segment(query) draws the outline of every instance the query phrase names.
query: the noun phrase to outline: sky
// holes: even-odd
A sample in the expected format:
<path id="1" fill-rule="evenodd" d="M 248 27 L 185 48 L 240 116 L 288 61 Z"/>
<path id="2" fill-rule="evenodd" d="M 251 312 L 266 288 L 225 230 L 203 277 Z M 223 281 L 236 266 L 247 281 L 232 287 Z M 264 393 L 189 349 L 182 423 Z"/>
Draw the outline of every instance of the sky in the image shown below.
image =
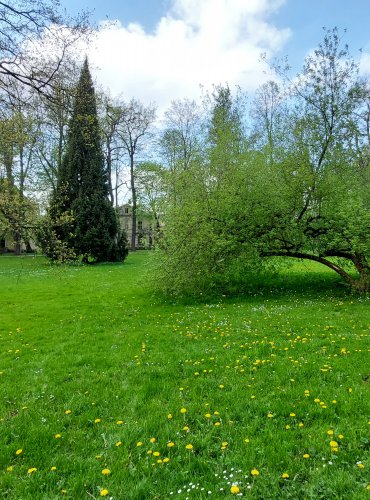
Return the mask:
<path id="1" fill-rule="evenodd" d="M 137 98 L 145 104 L 156 103 L 160 114 L 167 109 L 172 100 L 186 98 L 198 100 L 201 95 L 201 89 L 212 89 L 212 85 L 227 84 L 232 88 L 239 85 L 242 90 L 252 93 L 260 85 L 272 76 L 269 66 L 261 61 L 261 53 L 265 53 L 269 60 L 287 57 L 294 73 L 301 69 L 304 59 L 318 44 L 323 38 L 323 27 L 329 28 L 338 27 L 354 58 L 360 62 L 361 72 L 370 76 L 370 0 L 104 0 L 61 0 L 61 4 L 71 16 L 82 10 L 91 10 L 90 20 L 96 25 L 96 35 L 85 49 L 96 82 L 115 96 L 120 95 L 125 99 Z"/>

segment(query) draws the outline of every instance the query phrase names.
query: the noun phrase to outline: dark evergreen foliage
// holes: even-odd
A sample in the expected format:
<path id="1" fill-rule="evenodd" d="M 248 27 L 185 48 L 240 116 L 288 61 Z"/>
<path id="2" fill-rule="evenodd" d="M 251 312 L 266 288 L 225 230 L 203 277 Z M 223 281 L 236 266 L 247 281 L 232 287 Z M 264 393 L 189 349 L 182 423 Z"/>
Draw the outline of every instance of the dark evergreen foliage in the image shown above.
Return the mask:
<path id="1" fill-rule="evenodd" d="M 86 262 L 116 261 L 123 260 L 127 254 L 125 238 L 120 232 L 115 211 L 108 198 L 108 181 L 104 166 L 97 115 L 95 92 L 87 61 L 85 60 L 77 87 L 73 113 L 71 118 L 65 154 L 59 171 L 56 191 L 52 198 L 49 214 L 51 226 L 57 240 L 63 242 L 77 256 Z"/>

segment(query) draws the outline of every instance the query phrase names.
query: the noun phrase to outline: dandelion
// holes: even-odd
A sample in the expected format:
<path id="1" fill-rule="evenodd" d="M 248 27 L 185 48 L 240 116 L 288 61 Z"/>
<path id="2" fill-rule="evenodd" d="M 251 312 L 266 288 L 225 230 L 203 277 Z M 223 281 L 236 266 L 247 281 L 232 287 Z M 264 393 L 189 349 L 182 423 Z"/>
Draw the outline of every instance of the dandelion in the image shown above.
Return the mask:
<path id="1" fill-rule="evenodd" d="M 122 425 L 124 422 L 121 420 L 117 420 L 116 424 L 118 425 Z"/>
<path id="2" fill-rule="evenodd" d="M 268 413 L 267 416 L 269 418 L 273 418 L 274 416 L 272 413 Z"/>
<path id="3" fill-rule="evenodd" d="M 310 455 L 306 453 L 303 455 L 303 458 L 307 459 L 310 458 Z"/>
<path id="4" fill-rule="evenodd" d="M 330 441 L 329 445 L 330 445 L 331 448 L 336 448 L 338 447 L 338 443 L 335 441 Z"/>
<path id="5" fill-rule="evenodd" d="M 245 443 L 249 443 L 250 441 L 250 439 L 249 438 L 245 438 L 244 441 Z"/>
<path id="6" fill-rule="evenodd" d="M 221 423 L 219 422 L 215 422 L 214 426 L 215 425 L 217 427 L 221 425 Z"/>
<path id="7" fill-rule="evenodd" d="M 286 472 L 285 472 L 280 476 L 284 479 L 288 479 L 289 478 L 289 474 Z"/>
<path id="8" fill-rule="evenodd" d="M 168 463 L 170 460 L 171 459 L 167 457 L 163 459 L 163 463 Z"/>
<path id="9" fill-rule="evenodd" d="M 206 413 L 204 416 L 209 419 L 210 417 L 211 419 L 211 414 L 210 413 Z"/>
<path id="10" fill-rule="evenodd" d="M 115 446 L 118 447 L 122 445 L 122 443 L 123 442 L 119 441 L 115 443 Z"/>
<path id="11" fill-rule="evenodd" d="M 219 386 L 220 389 L 223 389 L 224 387 L 223 383 L 222 385 L 221 383 Z"/>
<path id="12" fill-rule="evenodd" d="M 109 490 L 104 488 L 105 489 L 101 489 L 100 492 L 100 496 L 107 496 L 109 494 Z"/>
<path id="13" fill-rule="evenodd" d="M 184 447 L 188 450 L 193 450 L 193 445 L 192 444 L 188 444 Z"/>
<path id="14" fill-rule="evenodd" d="M 151 437 L 153 438 L 150 438 L 150 443 L 155 443 L 156 442 L 156 438 L 155 437 Z"/>
<path id="15" fill-rule="evenodd" d="M 295 417 L 296 415 L 296 414 L 292 412 L 288 415 L 291 417 Z"/>
<path id="16" fill-rule="evenodd" d="M 59 434 L 55 434 L 54 437 L 56 439 L 60 439 L 61 438 L 61 434 L 57 433 Z"/>
<path id="17" fill-rule="evenodd" d="M 54 467 L 53 465 L 50 469 L 50 471 L 55 471 L 56 469 L 55 465 Z"/>
<path id="18" fill-rule="evenodd" d="M 251 471 L 252 476 L 256 476 L 260 475 L 260 472 L 255 468 L 254 467 Z"/>
<path id="19" fill-rule="evenodd" d="M 344 435 L 340 434 L 338 436 L 339 439 L 343 439 L 344 437 Z"/>
<path id="20" fill-rule="evenodd" d="M 185 414 L 187 411 L 187 409 L 183 407 L 183 408 L 180 409 L 180 413 Z"/>
<path id="21" fill-rule="evenodd" d="M 232 485 L 230 489 L 230 492 L 233 494 L 238 494 L 240 492 L 240 488 L 236 485 Z"/>
<path id="22" fill-rule="evenodd" d="M 144 444 L 140 441 L 136 443 L 136 446 L 139 447 L 143 445 Z"/>
<path id="23" fill-rule="evenodd" d="M 329 436 L 333 436 L 334 432 L 333 430 L 328 430 L 327 433 Z"/>
<path id="24" fill-rule="evenodd" d="M 291 427 L 289 424 L 285 426 L 285 429 L 289 430 Z"/>
<path id="25" fill-rule="evenodd" d="M 167 417 L 170 421 L 173 417 L 173 416 L 171 413 L 167 415 Z"/>
<path id="26" fill-rule="evenodd" d="M 22 454 L 23 453 L 23 449 L 19 449 L 17 450 L 16 450 L 15 454 L 18 456 Z"/>
<path id="27" fill-rule="evenodd" d="M 32 467 L 34 468 L 29 468 L 27 472 L 29 475 L 30 475 L 37 471 L 37 468 L 36 468 Z"/>
<path id="28" fill-rule="evenodd" d="M 159 464 L 163 463 L 162 459 L 158 459 L 157 462 Z"/>
<path id="29" fill-rule="evenodd" d="M 71 414 L 71 410 L 70 409 L 66 409 L 68 410 L 65 410 L 65 414 L 67 415 Z"/>
<path id="30" fill-rule="evenodd" d="M 224 441 L 226 442 L 222 442 L 221 446 L 223 447 L 227 447 L 228 446 L 228 442 Z"/>
<path id="31" fill-rule="evenodd" d="M 111 471 L 107 468 L 106 468 L 102 470 L 102 474 L 106 476 L 111 474 Z"/>
<path id="32" fill-rule="evenodd" d="M 188 432 L 189 432 L 189 427 L 188 426 L 184 426 L 183 429 L 183 431 Z"/>
<path id="33" fill-rule="evenodd" d="M 156 451 L 154 453 L 153 451 L 153 456 L 157 457 L 160 456 L 160 452 Z"/>
<path id="34" fill-rule="evenodd" d="M 365 465 L 360 461 L 358 462 L 356 462 L 357 467 L 361 469 L 364 469 L 365 467 Z"/>
<path id="35" fill-rule="evenodd" d="M 100 418 L 96 418 L 94 421 L 94 423 L 100 423 L 101 421 L 101 419 Z"/>
<path id="36" fill-rule="evenodd" d="M 8 466 L 6 469 L 7 472 L 12 472 L 13 470 L 13 466 Z"/>
<path id="37" fill-rule="evenodd" d="M 169 442 L 168 444 L 167 442 L 167 447 L 169 447 L 169 448 L 174 446 L 176 444 L 173 442 Z"/>
<path id="38" fill-rule="evenodd" d="M 304 425 L 303 422 L 301 422 L 297 425 L 301 428 L 305 426 Z"/>

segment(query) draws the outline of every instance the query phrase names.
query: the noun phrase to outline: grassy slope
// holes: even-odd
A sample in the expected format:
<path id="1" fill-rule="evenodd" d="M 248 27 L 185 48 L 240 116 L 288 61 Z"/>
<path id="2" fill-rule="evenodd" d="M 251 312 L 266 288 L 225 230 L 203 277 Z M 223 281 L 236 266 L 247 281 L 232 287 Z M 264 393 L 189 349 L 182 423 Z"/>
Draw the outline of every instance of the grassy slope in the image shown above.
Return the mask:
<path id="1" fill-rule="evenodd" d="M 369 461 L 370 400 L 369 393 L 369 300 L 346 294 L 334 275 L 319 272 L 319 267 L 311 266 L 309 275 L 300 264 L 276 280 L 274 291 L 262 286 L 254 289 L 250 296 L 205 304 L 172 304 L 153 299 L 142 277 L 149 255 L 142 253 L 130 255 L 125 265 L 105 265 L 90 267 L 50 268 L 42 258 L 0 257 L 0 492 L 2 497 L 20 499 L 91 498 L 106 494 L 118 499 L 231 497 L 230 487 L 235 482 L 247 498 L 370 498 Z M 110 469 L 110 475 L 102 475 L 102 469 Z M 255 467 L 260 475 L 250 475 Z"/>

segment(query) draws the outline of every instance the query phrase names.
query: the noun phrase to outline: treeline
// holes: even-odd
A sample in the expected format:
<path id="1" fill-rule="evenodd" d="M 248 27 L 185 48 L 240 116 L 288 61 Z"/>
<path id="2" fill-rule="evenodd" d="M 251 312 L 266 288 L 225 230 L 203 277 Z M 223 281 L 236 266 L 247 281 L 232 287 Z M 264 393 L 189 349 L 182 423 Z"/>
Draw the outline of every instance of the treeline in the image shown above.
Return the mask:
<path id="1" fill-rule="evenodd" d="M 80 62 L 64 55 L 51 79 L 41 86 L 31 80 L 24 82 L 10 74 L 4 76 L 1 90 L 0 145 L 0 233 L 11 231 L 18 244 L 31 238 L 36 227 L 50 240 L 51 229 L 65 256 L 72 255 L 87 261 L 120 259 L 124 257 L 124 236 L 117 225 L 100 221 L 110 235 L 111 244 L 96 254 L 85 240 L 88 232 L 92 242 L 102 231 L 94 231 L 94 206 L 118 208 L 124 188 L 129 190 L 133 225 L 131 248 L 135 248 L 137 213 L 141 211 L 152 217 L 157 251 L 156 282 L 164 292 L 174 294 L 196 294 L 242 290 L 251 275 L 275 264 L 277 256 L 313 260 L 337 272 L 353 289 L 367 292 L 370 285 L 370 83 L 359 76 L 358 67 L 335 29 L 325 31 L 323 40 L 305 62 L 301 72 L 290 79 L 286 68 L 276 67 L 276 80 L 264 83 L 253 96 L 247 96 L 240 90 L 233 92 L 228 85 L 217 86 L 203 96 L 201 104 L 185 98 L 173 102 L 155 130 L 155 105 L 143 105 L 139 100 L 114 99 L 99 91 L 94 92 L 97 140 L 99 144 L 100 181 L 87 182 L 91 186 L 102 185 L 100 205 L 81 200 L 71 192 L 89 191 L 82 187 L 82 170 L 72 175 L 75 167 L 68 159 L 70 152 L 74 112 L 82 76 Z M 78 224 L 81 205 L 89 223 Z M 76 146 L 81 152 L 92 137 L 84 134 L 85 145 Z M 68 205 L 63 197 L 75 200 Z M 61 197 L 62 180 L 66 189 Z M 44 207 L 40 217 L 40 199 Z M 78 229 L 85 225 L 87 234 Z"/>

